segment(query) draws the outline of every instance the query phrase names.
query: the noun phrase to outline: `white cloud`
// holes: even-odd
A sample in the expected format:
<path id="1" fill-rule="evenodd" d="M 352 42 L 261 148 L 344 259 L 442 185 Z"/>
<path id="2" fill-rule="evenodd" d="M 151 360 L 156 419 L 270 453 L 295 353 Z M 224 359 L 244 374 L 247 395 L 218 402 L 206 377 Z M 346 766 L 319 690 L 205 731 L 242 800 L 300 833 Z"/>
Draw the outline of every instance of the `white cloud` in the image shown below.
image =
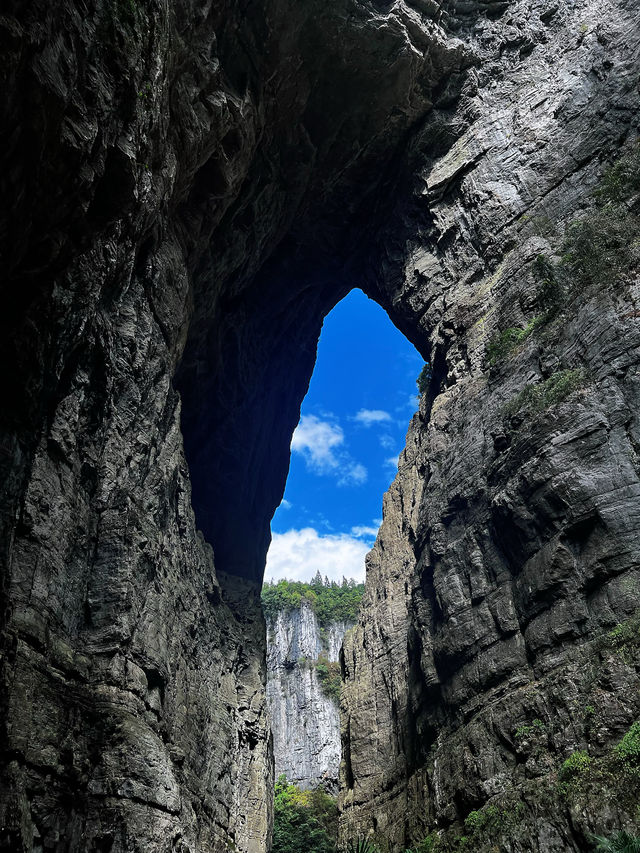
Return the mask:
<path id="1" fill-rule="evenodd" d="M 347 533 L 322 535 L 314 528 L 309 527 L 298 530 L 292 529 L 282 534 L 274 533 L 267 557 L 265 577 L 270 580 L 277 580 L 283 578 L 290 580 L 310 581 L 317 571 L 333 580 L 341 581 L 342 577 L 353 578 L 359 582 L 363 582 L 365 577 L 365 568 L 364 559 L 371 546 L 371 542 Z"/>
<path id="2" fill-rule="evenodd" d="M 392 421 L 392 417 L 388 412 L 381 410 L 360 409 L 353 419 L 366 427 L 369 427 L 375 424 Z"/>
<path id="3" fill-rule="evenodd" d="M 287 510 L 285 509 L 289 509 L 292 507 L 292 503 L 286 499 L 283 498 L 279 506 L 281 508 Z"/>
<path id="4" fill-rule="evenodd" d="M 300 453 L 305 459 L 308 466 L 320 473 L 331 472 L 340 466 L 339 460 L 335 453 L 335 449 L 344 443 L 344 434 L 341 428 L 326 421 L 322 421 L 314 415 L 303 415 L 293 435 L 291 446 L 292 451 Z"/>
<path id="5" fill-rule="evenodd" d="M 356 537 L 359 538 L 371 539 L 376 537 L 378 532 L 378 528 L 371 526 L 355 526 L 351 528 L 351 534 Z"/>
<path id="6" fill-rule="evenodd" d="M 353 460 L 347 451 L 343 449 L 344 433 L 340 426 L 321 419 L 313 415 L 303 415 L 293 435 L 291 447 L 292 451 L 302 455 L 308 468 L 318 475 L 336 475 L 338 486 L 359 485 L 367 480 L 368 473 L 366 468 Z"/>
<path id="7" fill-rule="evenodd" d="M 338 485 L 358 485 L 364 483 L 367 479 L 368 473 L 366 468 L 362 465 L 358 463 L 348 463 L 346 467 L 338 481 Z"/>
<path id="8" fill-rule="evenodd" d="M 395 470 L 398 468 L 399 460 L 399 454 L 395 455 L 397 456 L 393 456 L 386 459 L 384 464 L 388 467 Z"/>
<path id="9" fill-rule="evenodd" d="M 411 394 L 406 398 L 406 402 L 402 405 L 395 408 L 395 412 L 405 412 L 408 410 L 414 413 L 419 409 L 420 401 L 420 396 L 416 394 Z"/>
<path id="10" fill-rule="evenodd" d="M 384 449 L 389 450 L 395 447 L 397 443 L 395 439 L 389 434 L 385 433 L 386 434 L 380 434 L 378 437 L 380 444 Z"/>

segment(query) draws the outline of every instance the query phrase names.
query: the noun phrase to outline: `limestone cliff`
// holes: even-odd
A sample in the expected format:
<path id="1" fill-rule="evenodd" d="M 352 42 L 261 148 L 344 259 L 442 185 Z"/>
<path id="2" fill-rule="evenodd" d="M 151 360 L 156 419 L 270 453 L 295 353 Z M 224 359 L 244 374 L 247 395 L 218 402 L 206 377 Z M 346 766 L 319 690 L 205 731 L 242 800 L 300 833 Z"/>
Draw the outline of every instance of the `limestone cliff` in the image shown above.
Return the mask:
<path id="1" fill-rule="evenodd" d="M 265 715 L 265 636 L 257 599 L 272 514 L 284 491 L 290 440 L 311 372 L 322 318 L 351 287 L 361 286 L 433 364 L 433 380 L 416 416 L 370 566 L 365 614 L 345 657 L 343 833 L 374 830 L 398 850 L 433 828 L 457 830 L 469 812 L 515 791 L 529 838 L 500 841 L 507 850 L 579 850 L 587 829 L 630 823 L 629 805 L 611 793 L 604 767 L 589 801 L 540 797 L 561 759 L 587 746 L 597 767 L 639 712 L 635 645 L 607 638 L 634 613 L 638 594 L 638 315 L 636 278 L 614 287 L 610 274 L 566 303 L 555 325 L 536 326 L 508 356 L 492 363 L 487 347 L 497 334 L 533 323 L 541 296 L 532 263 L 561 249 L 563 227 L 586 207 L 605 165 L 638 133 L 639 12 L 635 0 L 267 0 L 263 2 L 165 0 L 9 0 L 0 13 L 2 73 L 0 179 L 2 405 L 0 412 L 1 669 L 0 674 L 0 849 L 176 853 L 228 850 L 263 853 L 269 841 L 271 764 Z M 526 417 L 505 409 L 527 386 L 554 387 L 568 373 L 581 378 L 570 393 Z"/>
<path id="2" fill-rule="evenodd" d="M 274 619 L 267 619 L 267 706 L 273 737 L 273 748 L 276 776 L 284 773 L 289 781 L 294 782 L 304 789 L 322 784 L 328 792 L 337 793 L 338 771 L 341 758 L 339 700 L 328 693 L 318 673 L 317 664 L 336 663 L 345 633 L 353 624 L 344 621 L 331 622 L 322 629 L 312 608 L 304 601 L 299 610 L 278 612 Z"/>
<path id="3" fill-rule="evenodd" d="M 369 562 L 361 620 L 345 647 L 342 837 L 371 833 L 397 850 L 424 841 L 428 849 L 470 849 L 554 852 L 589 849 L 590 834 L 637 824 L 637 778 L 615 748 L 640 714 L 638 609 L 640 593 L 638 414 L 639 396 L 638 257 L 623 280 L 615 275 L 615 253 L 607 249 L 598 277 L 578 287 L 579 268 L 572 267 L 562 308 L 544 313 L 550 279 L 539 267 L 566 250 L 570 222 L 592 206 L 602 147 L 637 134 L 639 14 L 635 4 L 581 4 L 514 3 L 491 20 L 464 16 L 457 31 L 478 53 L 478 75 L 454 121 L 469 120 L 447 152 L 424 163 L 413 185 L 412 203 L 399 205 L 387 225 L 381 289 L 393 303 L 421 307 L 420 325 L 431 342 L 433 379 L 409 430 L 397 478 L 386 497 L 383 524 Z M 424 134 L 441 140 L 443 123 L 427 121 Z M 624 204 L 638 215 L 636 190 Z"/>

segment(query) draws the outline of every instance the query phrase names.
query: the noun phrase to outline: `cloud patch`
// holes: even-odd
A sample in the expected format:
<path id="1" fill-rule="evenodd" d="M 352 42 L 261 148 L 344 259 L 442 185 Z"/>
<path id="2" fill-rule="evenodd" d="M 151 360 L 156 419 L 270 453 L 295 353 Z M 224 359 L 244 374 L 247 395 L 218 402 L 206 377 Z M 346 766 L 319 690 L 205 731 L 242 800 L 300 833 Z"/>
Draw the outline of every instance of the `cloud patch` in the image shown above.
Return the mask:
<path id="1" fill-rule="evenodd" d="M 364 465 L 355 462 L 344 448 L 345 438 L 343 430 L 339 425 L 321 419 L 314 415 L 303 415 L 292 437 L 291 450 L 303 457 L 308 469 L 319 475 L 331 475 L 336 477 L 339 486 L 360 485 L 367 480 L 368 472 Z"/>
<path id="2" fill-rule="evenodd" d="M 394 437 L 387 433 L 383 433 L 378 436 L 379 442 L 382 447 L 387 450 L 393 449 L 398 443 Z"/>
<path id="3" fill-rule="evenodd" d="M 300 454 L 304 457 L 308 467 L 320 474 L 330 472 L 339 467 L 339 461 L 335 449 L 344 444 L 344 434 L 342 429 L 338 426 L 322 420 L 313 415 L 303 415 L 293 434 L 291 446 L 291 450 Z"/>
<path id="4" fill-rule="evenodd" d="M 399 454 L 385 459 L 385 466 L 390 469 L 397 470 L 399 463 Z"/>
<path id="5" fill-rule="evenodd" d="M 376 537 L 378 532 L 378 528 L 371 526 L 355 526 L 351 528 L 351 534 L 355 537 L 360 538 L 371 539 Z"/>
<path id="6" fill-rule="evenodd" d="M 354 420 L 365 427 L 371 427 L 372 425 L 390 422 L 393 420 L 391 415 L 387 412 L 383 410 L 374 410 L 361 408 L 354 417 Z"/>
<path id="7" fill-rule="evenodd" d="M 317 571 L 332 580 L 341 581 L 342 577 L 353 578 L 358 582 L 363 582 L 365 578 L 365 568 L 364 559 L 372 544 L 371 539 L 364 539 L 348 533 L 321 535 L 315 528 L 308 527 L 301 529 L 292 529 L 282 533 L 274 533 L 267 557 L 265 577 L 270 580 L 277 580 L 285 578 L 291 581 L 310 581 Z"/>

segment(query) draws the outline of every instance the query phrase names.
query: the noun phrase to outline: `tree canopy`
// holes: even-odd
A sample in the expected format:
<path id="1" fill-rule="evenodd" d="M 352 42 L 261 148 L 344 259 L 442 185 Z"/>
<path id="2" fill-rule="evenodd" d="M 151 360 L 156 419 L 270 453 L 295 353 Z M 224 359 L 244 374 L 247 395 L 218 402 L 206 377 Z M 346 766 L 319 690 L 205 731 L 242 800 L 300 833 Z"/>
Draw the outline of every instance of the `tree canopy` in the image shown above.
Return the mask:
<path id="1" fill-rule="evenodd" d="M 288 783 L 284 775 L 280 775 L 275 785 L 273 842 L 272 853 L 335 853 L 337 833 L 337 808 L 335 799 L 328 795 L 322 786 L 310 791 L 301 791 L 296 785 Z"/>
<path id="2" fill-rule="evenodd" d="M 315 613 L 321 627 L 335 621 L 355 621 L 364 590 L 364 584 L 358 584 L 352 579 L 343 578 L 341 584 L 322 577 L 319 571 L 310 583 L 296 581 L 280 580 L 276 582 L 265 582 L 261 594 L 263 608 L 265 615 L 272 618 L 280 611 L 288 612 L 299 608 L 305 600 Z"/>

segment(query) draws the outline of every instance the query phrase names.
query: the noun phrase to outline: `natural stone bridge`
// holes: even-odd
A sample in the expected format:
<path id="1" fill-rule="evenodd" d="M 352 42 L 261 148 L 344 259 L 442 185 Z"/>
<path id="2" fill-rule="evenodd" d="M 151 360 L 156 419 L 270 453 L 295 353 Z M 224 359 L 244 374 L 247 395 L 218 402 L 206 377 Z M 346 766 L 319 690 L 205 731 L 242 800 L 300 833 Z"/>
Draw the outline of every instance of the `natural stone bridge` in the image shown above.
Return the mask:
<path id="1" fill-rule="evenodd" d="M 368 589 L 360 627 L 345 652 L 343 834 L 378 831 L 396 852 L 434 827 L 454 826 L 493 797 L 520 798 L 522 836 L 508 850 L 579 851 L 589 831 L 631 823 L 631 805 L 603 781 L 588 809 L 545 795 L 559 761 L 589 738 L 583 708 L 594 707 L 601 722 L 591 751 L 604 756 L 639 714 L 637 658 L 607 653 L 595 640 L 636 611 L 639 588 L 638 371 L 637 280 L 575 299 L 549 335 L 532 335 L 507 359 L 490 366 L 486 344 L 500 329 L 525 326 L 539 310 L 534 258 L 559 248 L 563 226 L 587 206 L 605 163 L 638 134 L 639 13 L 635 0 L 387 1 L 347 0 L 212 4 L 206 0 L 63 0 L 55 5 L 15 0 L 0 16 L 6 96 L 2 98 L 2 345 L 5 374 L 1 415 L 2 671 L 0 762 L 0 850 L 13 851 L 264 851 L 269 830 L 271 770 L 264 716 L 264 627 L 257 596 L 273 512 L 283 493 L 291 437 L 311 373 L 322 319 L 352 287 L 362 287 L 434 366 L 433 380 L 411 425 L 397 480 L 386 497 L 383 527 L 369 562 Z M 582 389 L 529 421 L 504 421 L 504 405 L 528 384 L 589 367 Z M 534 717 L 545 725 L 545 748 L 528 755 L 513 731 Z"/>

